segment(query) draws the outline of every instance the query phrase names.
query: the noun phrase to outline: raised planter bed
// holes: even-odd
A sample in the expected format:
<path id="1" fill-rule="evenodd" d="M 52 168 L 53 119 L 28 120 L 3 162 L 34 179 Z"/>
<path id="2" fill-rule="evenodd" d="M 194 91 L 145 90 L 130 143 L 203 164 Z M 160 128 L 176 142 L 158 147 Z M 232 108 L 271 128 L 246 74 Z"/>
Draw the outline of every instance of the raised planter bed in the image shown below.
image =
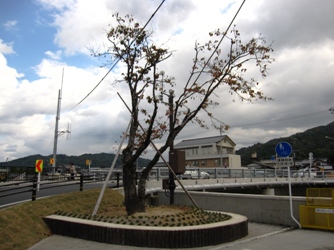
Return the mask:
<path id="1" fill-rule="evenodd" d="M 77 238 L 93 241 L 111 244 L 125 245 L 141 247 L 158 248 L 185 248 L 200 247 L 212 245 L 216 245 L 233 241 L 247 236 L 248 232 L 248 221 L 246 217 L 240 215 L 227 213 L 233 217 L 229 220 L 221 222 L 196 226 L 170 227 L 156 227 L 144 226 L 124 225 L 88 220 L 56 215 L 51 215 L 44 218 L 44 220 L 49 227 L 52 233 L 55 234 Z"/>

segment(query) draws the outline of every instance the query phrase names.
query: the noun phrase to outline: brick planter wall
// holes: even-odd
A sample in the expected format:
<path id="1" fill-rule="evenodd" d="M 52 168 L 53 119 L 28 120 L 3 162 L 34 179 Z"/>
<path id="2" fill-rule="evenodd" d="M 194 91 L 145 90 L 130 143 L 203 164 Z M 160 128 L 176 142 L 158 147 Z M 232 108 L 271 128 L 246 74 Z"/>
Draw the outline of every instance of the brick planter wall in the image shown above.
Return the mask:
<path id="1" fill-rule="evenodd" d="M 216 245 L 233 241 L 247 236 L 248 232 L 248 221 L 246 217 L 239 215 L 227 213 L 232 216 L 232 219 L 222 222 L 209 224 L 198 226 L 172 227 L 154 227 L 144 226 L 122 225 L 96 221 L 74 218 L 56 215 L 51 215 L 43 218 L 53 234 L 55 234 L 77 238 L 93 241 L 111 244 L 125 245 L 141 247 L 158 248 L 185 248 L 200 247 L 212 245 Z"/>

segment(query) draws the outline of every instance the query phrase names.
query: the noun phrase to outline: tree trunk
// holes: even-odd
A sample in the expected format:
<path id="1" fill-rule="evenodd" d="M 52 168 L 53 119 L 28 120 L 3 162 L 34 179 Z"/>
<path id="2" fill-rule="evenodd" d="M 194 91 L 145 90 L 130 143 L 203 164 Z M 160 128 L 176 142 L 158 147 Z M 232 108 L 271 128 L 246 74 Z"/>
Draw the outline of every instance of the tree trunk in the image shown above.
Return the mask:
<path id="1" fill-rule="evenodd" d="M 147 176 L 141 175 L 140 180 L 139 178 L 138 189 L 138 212 L 145 212 L 146 198 L 146 193 L 145 195 L 146 189 L 146 180 Z"/>
<path id="2" fill-rule="evenodd" d="M 124 204 L 126 208 L 127 214 L 130 215 L 134 214 L 137 210 L 138 198 L 137 194 L 136 181 L 136 166 L 135 164 L 127 165 L 126 163 L 123 167 L 123 182 L 125 199 Z"/>

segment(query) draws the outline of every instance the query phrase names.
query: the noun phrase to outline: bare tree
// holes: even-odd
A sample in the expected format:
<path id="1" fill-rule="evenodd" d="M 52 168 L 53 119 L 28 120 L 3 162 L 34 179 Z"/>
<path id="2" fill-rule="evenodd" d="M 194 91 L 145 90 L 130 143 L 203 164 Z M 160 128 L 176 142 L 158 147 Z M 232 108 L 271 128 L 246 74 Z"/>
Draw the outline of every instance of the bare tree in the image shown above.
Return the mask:
<path id="1" fill-rule="evenodd" d="M 181 86 L 183 90 L 175 100 L 172 107 L 167 107 L 160 97 L 164 95 L 169 95 L 166 90 L 175 86 L 173 77 L 168 76 L 165 72 L 158 69 L 158 65 L 170 57 L 173 53 L 162 46 L 157 46 L 151 39 L 154 32 L 142 29 L 132 16 L 128 15 L 123 18 L 115 14 L 117 26 L 111 27 L 108 33 L 110 45 L 105 52 L 96 54 L 98 56 L 107 56 L 124 64 L 126 68 L 118 82 L 127 85 L 131 98 L 131 104 L 129 108 L 132 116 L 132 121 L 126 147 L 122 150 L 123 172 L 123 180 L 125 199 L 125 204 L 128 215 L 138 212 L 145 211 L 145 187 L 147 176 L 162 154 L 172 145 L 175 138 L 189 122 L 198 123 L 200 127 L 206 127 L 204 120 L 198 116 L 204 111 L 211 119 L 215 118 L 208 108 L 220 104 L 211 97 L 227 90 L 222 86 L 227 86 L 230 93 L 238 96 L 241 100 L 268 99 L 262 92 L 255 87 L 259 84 L 253 78 L 248 80 L 243 77 L 247 69 L 246 64 L 252 62 L 259 68 L 261 74 L 265 79 L 268 70 L 267 65 L 274 61 L 270 56 L 272 50 L 271 45 L 267 46 L 265 39 L 261 36 L 252 39 L 246 43 L 241 42 L 239 31 L 234 27 L 228 35 L 218 30 L 210 33 L 211 39 L 206 44 L 202 45 L 195 43 L 195 53 L 188 81 Z M 167 138 L 147 167 L 142 172 L 136 189 L 136 161 L 147 149 L 150 143 L 163 137 Z M 229 41 L 229 46 L 226 52 L 226 56 L 223 56 L 220 44 L 223 38 Z M 159 115 L 161 110 L 166 110 L 164 115 Z M 177 83 L 179 90 L 182 83 Z M 204 55 L 210 55 L 209 60 Z"/>

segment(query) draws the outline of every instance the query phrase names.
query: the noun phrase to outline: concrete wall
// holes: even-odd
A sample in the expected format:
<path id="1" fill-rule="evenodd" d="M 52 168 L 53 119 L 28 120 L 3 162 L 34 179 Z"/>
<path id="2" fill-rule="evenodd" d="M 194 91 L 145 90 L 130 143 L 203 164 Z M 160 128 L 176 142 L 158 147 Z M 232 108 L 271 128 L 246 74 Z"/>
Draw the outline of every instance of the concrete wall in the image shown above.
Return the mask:
<path id="1" fill-rule="evenodd" d="M 298 227 L 298 224 L 292 219 L 290 209 L 290 198 L 286 196 L 258 195 L 242 194 L 213 193 L 211 192 L 189 192 L 199 207 L 206 210 L 221 211 L 234 213 L 246 216 L 249 221 L 268 224 L 289 226 L 294 227 Z M 299 221 L 299 206 L 306 204 L 306 197 L 293 197 L 292 200 L 293 215 L 296 220 Z M 182 191 L 175 191 L 174 204 L 193 205 L 193 204 L 189 197 Z M 170 198 L 166 196 L 164 191 L 159 191 L 156 200 L 151 202 L 155 205 L 170 204 Z"/>
<path id="2" fill-rule="evenodd" d="M 229 154 L 229 167 L 232 168 L 237 168 L 235 169 L 241 168 L 241 159 L 240 155 L 237 155 Z"/>

